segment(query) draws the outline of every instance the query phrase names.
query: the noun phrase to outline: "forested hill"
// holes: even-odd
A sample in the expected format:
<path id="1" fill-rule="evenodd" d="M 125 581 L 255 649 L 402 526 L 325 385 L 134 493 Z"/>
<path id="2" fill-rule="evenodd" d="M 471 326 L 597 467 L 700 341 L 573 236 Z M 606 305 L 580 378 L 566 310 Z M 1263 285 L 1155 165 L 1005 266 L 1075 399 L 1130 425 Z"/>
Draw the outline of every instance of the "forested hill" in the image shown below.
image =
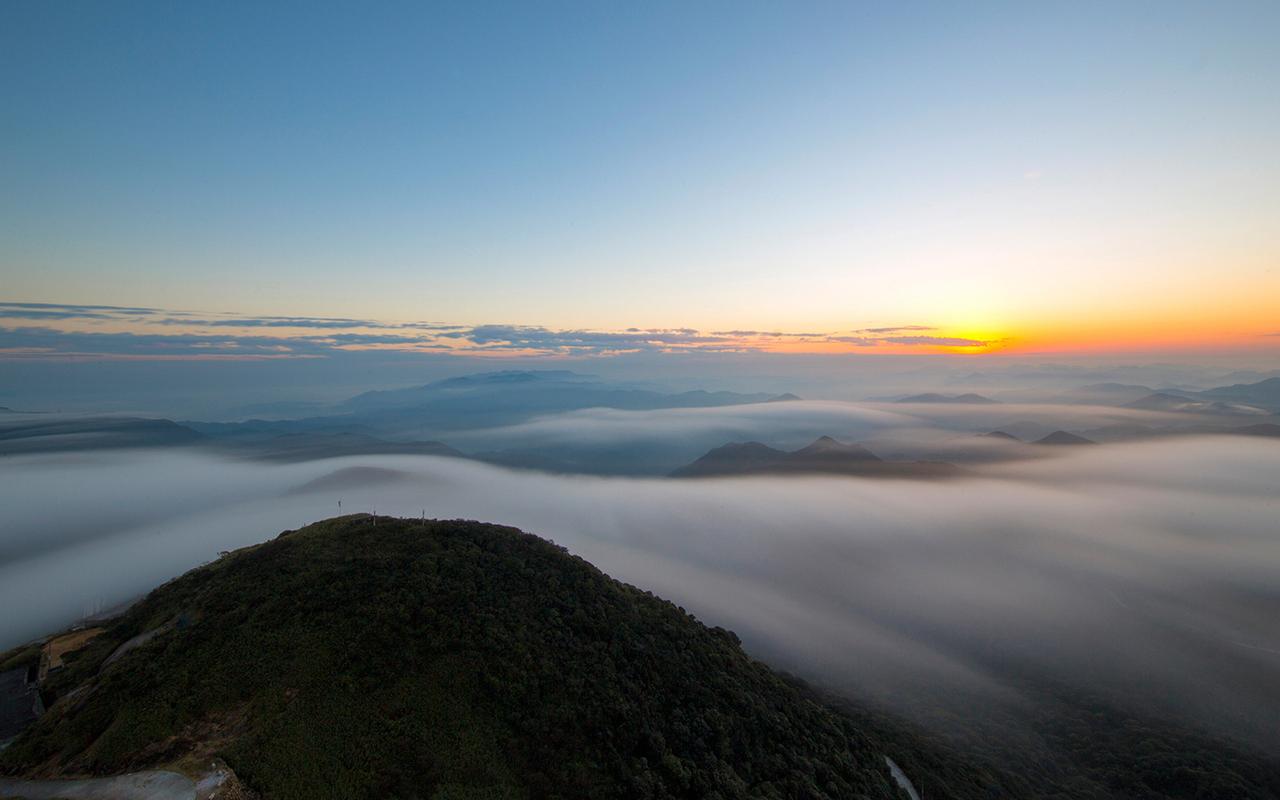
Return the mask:
<path id="1" fill-rule="evenodd" d="M 553 544 L 511 528 L 461 521 L 414 521 L 359 515 L 322 522 L 225 556 L 154 591 L 99 637 L 44 689 L 56 706 L 0 756 L 4 772 L 31 775 L 110 774 L 220 756 L 263 798 L 518 798 L 523 797 L 900 798 L 877 746 L 855 724 L 745 654 L 732 632 L 706 627 L 676 606 L 614 580 Z M 975 796 L 985 781 L 950 762 L 942 765 L 962 796 Z M 104 667 L 108 655 L 129 638 L 154 629 L 163 632 Z"/>

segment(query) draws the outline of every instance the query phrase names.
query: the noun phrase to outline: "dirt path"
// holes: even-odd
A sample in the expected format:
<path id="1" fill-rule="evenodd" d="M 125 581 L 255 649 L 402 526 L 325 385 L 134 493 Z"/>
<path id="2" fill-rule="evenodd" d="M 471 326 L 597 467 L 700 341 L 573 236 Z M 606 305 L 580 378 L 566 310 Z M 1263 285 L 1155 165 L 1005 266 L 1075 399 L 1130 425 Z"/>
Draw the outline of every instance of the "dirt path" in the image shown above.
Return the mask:
<path id="1" fill-rule="evenodd" d="M 172 629 L 175 625 L 171 622 L 159 626 L 152 630 L 134 636 L 117 647 L 103 663 L 100 669 L 104 669 L 130 651 L 148 642 L 155 637 Z"/>
<path id="2" fill-rule="evenodd" d="M 192 780 L 176 772 L 162 771 L 146 771 L 111 777 L 73 780 L 23 780 L 0 778 L 0 797 L 15 797 L 24 800 L 119 800 L 196 800 L 196 785 Z"/>
<path id="3" fill-rule="evenodd" d="M 885 760 L 890 769 L 891 775 L 900 787 L 905 790 L 912 800 L 921 800 L 919 795 L 911 781 L 901 769 L 898 764 L 889 757 L 885 755 Z"/>

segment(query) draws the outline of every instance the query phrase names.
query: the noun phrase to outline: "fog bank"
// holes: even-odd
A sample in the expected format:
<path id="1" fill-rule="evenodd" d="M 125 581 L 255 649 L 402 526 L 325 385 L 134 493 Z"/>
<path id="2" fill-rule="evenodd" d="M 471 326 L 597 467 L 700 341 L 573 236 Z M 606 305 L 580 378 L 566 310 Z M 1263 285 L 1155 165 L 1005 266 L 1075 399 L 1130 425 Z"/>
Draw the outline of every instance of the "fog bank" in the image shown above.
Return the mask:
<path id="1" fill-rule="evenodd" d="M 736 629 L 751 650 L 775 663 L 869 700 L 891 704 L 979 700 L 1016 710 L 1034 701 L 1014 675 L 1034 674 L 1089 687 L 1277 748 L 1264 734 L 1280 704 L 1280 442 L 1237 438 L 1196 438 L 1072 449 L 1049 458 L 977 467 L 961 481 L 921 482 L 815 477 L 678 480 L 569 477 L 507 470 L 464 460 L 414 456 L 353 457 L 284 465 L 230 460 L 182 449 L 0 459 L 0 501 L 6 510 L 0 541 L 0 648 L 34 637 L 141 593 L 229 548 L 243 546 L 341 511 L 474 519 L 514 525 L 555 541 L 617 577 L 680 603 L 708 623 Z M 1163 694 L 1178 698 L 1177 708 L 1160 706 Z"/>

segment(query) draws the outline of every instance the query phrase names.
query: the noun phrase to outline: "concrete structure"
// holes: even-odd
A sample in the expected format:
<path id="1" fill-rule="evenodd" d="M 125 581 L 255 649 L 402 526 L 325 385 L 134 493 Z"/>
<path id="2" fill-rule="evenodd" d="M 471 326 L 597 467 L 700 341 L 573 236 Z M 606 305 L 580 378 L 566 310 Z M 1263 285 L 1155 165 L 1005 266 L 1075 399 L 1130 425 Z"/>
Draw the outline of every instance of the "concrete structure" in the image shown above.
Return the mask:
<path id="1" fill-rule="evenodd" d="M 31 668 L 24 667 L 0 673 L 0 750 L 11 742 L 27 727 L 36 721 L 44 711 L 44 707 L 35 678 L 34 664 Z"/>

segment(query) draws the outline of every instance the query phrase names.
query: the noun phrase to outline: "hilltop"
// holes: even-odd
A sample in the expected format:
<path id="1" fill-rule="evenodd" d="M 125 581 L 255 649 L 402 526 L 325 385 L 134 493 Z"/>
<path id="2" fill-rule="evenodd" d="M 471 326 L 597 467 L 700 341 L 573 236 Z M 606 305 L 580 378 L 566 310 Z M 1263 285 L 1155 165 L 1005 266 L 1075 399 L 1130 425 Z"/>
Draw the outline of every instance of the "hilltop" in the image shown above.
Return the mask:
<path id="1" fill-rule="evenodd" d="M 250 789 L 265 798 L 770 797 L 898 798 L 880 746 L 848 717 L 832 711 L 805 689 L 745 655 L 732 632 L 704 626 L 682 609 L 610 577 L 555 545 L 512 528 L 462 521 L 418 521 L 360 515 L 332 519 L 222 557 L 157 589 L 92 641 L 42 688 L 53 707 L 0 756 L 0 771 L 27 776 L 114 775 L 149 768 L 185 769 L 221 758 Z M 911 772 L 945 774 L 959 795 L 989 782 L 920 747 L 898 757 Z"/>
<path id="2" fill-rule="evenodd" d="M 1097 443 L 1085 437 L 1062 430 L 1057 430 L 1035 441 L 1034 444 L 1040 445 L 1063 446 L 1086 445 Z"/>

